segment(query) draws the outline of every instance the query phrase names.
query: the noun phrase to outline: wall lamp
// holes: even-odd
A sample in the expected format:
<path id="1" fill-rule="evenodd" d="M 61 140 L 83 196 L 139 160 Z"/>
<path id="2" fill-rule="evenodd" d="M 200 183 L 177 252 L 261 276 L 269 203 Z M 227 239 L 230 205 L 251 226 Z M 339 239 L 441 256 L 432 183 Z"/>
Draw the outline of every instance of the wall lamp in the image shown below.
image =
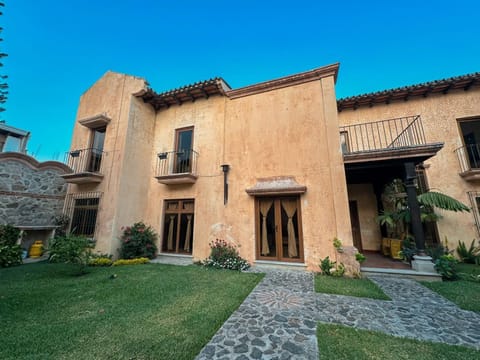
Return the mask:
<path id="1" fill-rule="evenodd" d="M 228 174 L 230 167 L 230 165 L 226 164 L 221 165 L 221 166 L 224 176 L 224 204 L 225 206 L 228 202 Z"/>

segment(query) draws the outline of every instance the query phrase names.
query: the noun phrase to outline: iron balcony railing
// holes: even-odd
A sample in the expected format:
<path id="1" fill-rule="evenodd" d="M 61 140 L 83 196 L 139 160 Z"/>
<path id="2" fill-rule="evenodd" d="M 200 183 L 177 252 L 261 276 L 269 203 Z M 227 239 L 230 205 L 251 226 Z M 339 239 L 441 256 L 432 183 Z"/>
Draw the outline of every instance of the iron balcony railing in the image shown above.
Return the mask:
<path id="1" fill-rule="evenodd" d="M 352 125 L 344 126 L 340 127 L 340 134 L 343 154 L 347 154 L 372 151 L 404 148 L 413 146 L 422 145 L 426 143 L 424 132 L 420 116 L 412 116 Z"/>
<path id="2" fill-rule="evenodd" d="M 462 173 L 469 171 L 473 169 L 480 169 L 480 144 L 470 144 L 463 146 L 456 149 L 454 151 L 457 155 Z"/>
<path id="3" fill-rule="evenodd" d="M 160 177 L 181 174 L 189 174 L 196 175 L 197 167 L 197 163 L 198 153 L 191 149 L 185 149 L 183 150 L 158 153 L 157 157 L 156 172 L 155 171 L 156 177 Z"/>
<path id="4" fill-rule="evenodd" d="M 106 153 L 101 150 L 94 148 L 89 148 L 87 149 L 81 149 L 70 151 L 66 155 L 65 163 L 73 170 L 73 173 L 82 173 L 86 172 L 93 173 L 102 173 L 102 159 Z"/>

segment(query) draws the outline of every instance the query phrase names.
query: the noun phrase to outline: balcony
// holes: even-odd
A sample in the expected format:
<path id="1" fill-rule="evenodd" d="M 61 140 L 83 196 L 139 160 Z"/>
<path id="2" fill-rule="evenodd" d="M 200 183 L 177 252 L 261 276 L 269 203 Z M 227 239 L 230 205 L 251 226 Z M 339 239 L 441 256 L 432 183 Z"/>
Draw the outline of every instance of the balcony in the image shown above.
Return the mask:
<path id="1" fill-rule="evenodd" d="M 197 168 L 197 163 L 198 153 L 191 149 L 185 149 L 185 150 L 165 152 L 159 153 L 157 156 L 157 160 L 155 173 L 155 177 L 158 181 L 160 183 L 168 185 L 183 184 L 191 184 L 195 183 L 198 177 L 196 172 Z"/>
<path id="2" fill-rule="evenodd" d="M 103 177 L 102 171 L 103 165 L 102 159 L 106 156 L 106 153 L 96 148 L 89 148 L 87 149 L 80 149 L 71 151 L 66 154 L 65 162 L 72 170 L 72 172 L 68 174 L 62 175 L 66 182 L 78 184 L 93 183 L 98 183 L 102 181 Z"/>
<path id="3" fill-rule="evenodd" d="M 398 159 L 411 158 L 426 159 L 436 154 L 442 147 L 444 143 L 426 143 L 426 141 L 420 115 L 404 117 L 358 124 L 339 127 L 340 133 L 342 150 L 345 163 L 354 163 Z"/>
<path id="4" fill-rule="evenodd" d="M 460 171 L 459 175 L 467 181 L 473 181 L 480 180 L 480 144 L 470 144 L 463 146 L 456 149 L 454 151 L 457 155 L 459 161 L 460 167 Z"/>

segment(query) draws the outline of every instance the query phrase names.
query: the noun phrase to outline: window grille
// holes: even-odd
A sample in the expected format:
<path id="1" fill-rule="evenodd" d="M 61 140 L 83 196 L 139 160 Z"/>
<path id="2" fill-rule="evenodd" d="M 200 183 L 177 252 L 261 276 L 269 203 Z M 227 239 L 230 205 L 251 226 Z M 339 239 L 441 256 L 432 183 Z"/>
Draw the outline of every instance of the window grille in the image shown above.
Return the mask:
<path id="1" fill-rule="evenodd" d="M 70 219 L 69 232 L 76 235 L 82 235 L 90 238 L 94 238 L 95 234 L 97 216 L 102 192 L 85 192 L 83 193 L 68 194 L 66 199 L 64 212 Z"/>

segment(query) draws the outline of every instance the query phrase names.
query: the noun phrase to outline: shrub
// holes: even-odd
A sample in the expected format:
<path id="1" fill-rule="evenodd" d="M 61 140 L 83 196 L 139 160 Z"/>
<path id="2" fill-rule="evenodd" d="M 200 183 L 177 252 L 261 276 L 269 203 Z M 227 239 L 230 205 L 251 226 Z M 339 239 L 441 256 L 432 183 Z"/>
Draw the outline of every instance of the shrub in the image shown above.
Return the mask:
<path id="1" fill-rule="evenodd" d="M 401 254 L 404 260 L 410 262 L 413 260 L 413 256 L 416 255 L 417 251 L 415 242 L 410 238 L 405 238 L 402 242 L 402 247 Z"/>
<path id="2" fill-rule="evenodd" d="M 366 260 L 366 256 L 359 252 L 355 254 L 355 257 L 357 261 L 361 264 L 362 263 Z"/>
<path id="3" fill-rule="evenodd" d="M 67 235 L 67 230 L 70 223 L 70 219 L 68 215 L 59 215 L 54 218 L 54 222 L 57 227 L 55 230 L 55 236 L 58 237 L 63 237 Z"/>
<path id="4" fill-rule="evenodd" d="M 480 258 L 480 246 L 475 246 L 475 238 L 471 243 L 468 249 L 467 248 L 465 243 L 461 241 L 460 240 L 456 249 L 457 253 L 459 257 L 462 262 L 467 263 L 473 264 L 478 263 L 478 259 Z"/>
<path id="5" fill-rule="evenodd" d="M 331 261 L 328 255 L 325 259 L 321 260 L 320 264 L 321 274 L 324 275 L 331 276 L 340 277 L 344 276 L 345 272 L 345 267 L 343 263 L 337 264 L 337 262 L 335 261 Z"/>
<path id="6" fill-rule="evenodd" d="M 52 262 L 68 263 L 78 265 L 78 274 L 83 274 L 87 272 L 86 268 L 91 257 L 91 250 L 94 246 L 94 241 L 83 236 L 77 236 L 70 234 L 63 236 L 59 236 L 51 239 L 48 249 L 49 253 L 49 261 Z"/>
<path id="7" fill-rule="evenodd" d="M 111 266 L 113 262 L 109 257 L 96 257 L 92 259 L 90 259 L 89 264 L 89 266 L 106 267 Z"/>
<path id="8" fill-rule="evenodd" d="M 457 270 L 456 267 L 457 261 L 453 255 L 449 254 L 440 256 L 440 258 L 436 260 L 434 266 L 437 272 L 441 275 L 443 280 L 454 280 L 458 278 Z"/>
<path id="9" fill-rule="evenodd" d="M 8 267 L 22 264 L 22 254 L 23 250 L 20 246 L 16 244 L 20 234 L 20 230 L 16 228 L 11 225 L 0 225 L 0 267 Z"/>
<path id="10" fill-rule="evenodd" d="M 22 264 L 22 255 L 23 249 L 18 245 L 0 245 L 0 267 L 7 267 L 14 266 Z"/>
<path id="11" fill-rule="evenodd" d="M 438 244 L 438 245 L 431 247 L 427 247 L 425 251 L 427 255 L 431 256 L 434 262 L 442 256 L 444 255 L 448 255 L 449 254 L 448 249 L 441 244 Z"/>
<path id="12" fill-rule="evenodd" d="M 107 258 L 111 260 L 113 256 L 112 255 L 107 253 L 102 253 L 98 252 L 96 253 L 92 253 L 91 256 L 92 259 L 103 258 Z"/>
<path id="13" fill-rule="evenodd" d="M 247 270 L 250 266 L 247 261 L 240 256 L 237 249 L 234 245 L 228 244 L 225 240 L 217 239 L 210 243 L 211 252 L 209 257 L 202 262 L 202 265 L 209 267 L 220 269 L 238 270 L 239 271 Z"/>
<path id="14" fill-rule="evenodd" d="M 121 259 L 114 261 L 112 265 L 114 266 L 131 265 L 136 265 L 149 263 L 150 259 L 148 258 L 142 257 L 138 257 L 140 258 L 126 259 Z"/>
<path id="15" fill-rule="evenodd" d="M 329 257 L 328 255 L 325 259 L 321 260 L 320 264 L 321 274 L 330 276 L 331 274 L 332 276 L 332 269 L 334 269 L 336 265 L 336 262 L 329 259 Z"/>
<path id="16" fill-rule="evenodd" d="M 338 252 L 342 253 L 343 251 L 343 246 L 341 240 L 335 237 L 333 240 L 333 245 Z"/>
<path id="17" fill-rule="evenodd" d="M 11 225 L 7 224 L 8 225 L 0 225 L 0 244 L 3 245 L 16 245 L 18 239 L 20 235 L 20 230 Z"/>
<path id="18" fill-rule="evenodd" d="M 343 263 L 340 263 L 332 273 L 331 271 L 332 276 L 337 277 L 343 277 L 345 273 L 345 267 Z"/>
<path id="19" fill-rule="evenodd" d="M 156 256 L 157 250 L 156 243 L 157 239 L 157 235 L 153 229 L 142 222 L 137 222 L 130 227 L 122 228 L 123 232 L 121 239 L 120 257 L 123 259 L 132 259 L 142 257 L 152 259 Z"/>

